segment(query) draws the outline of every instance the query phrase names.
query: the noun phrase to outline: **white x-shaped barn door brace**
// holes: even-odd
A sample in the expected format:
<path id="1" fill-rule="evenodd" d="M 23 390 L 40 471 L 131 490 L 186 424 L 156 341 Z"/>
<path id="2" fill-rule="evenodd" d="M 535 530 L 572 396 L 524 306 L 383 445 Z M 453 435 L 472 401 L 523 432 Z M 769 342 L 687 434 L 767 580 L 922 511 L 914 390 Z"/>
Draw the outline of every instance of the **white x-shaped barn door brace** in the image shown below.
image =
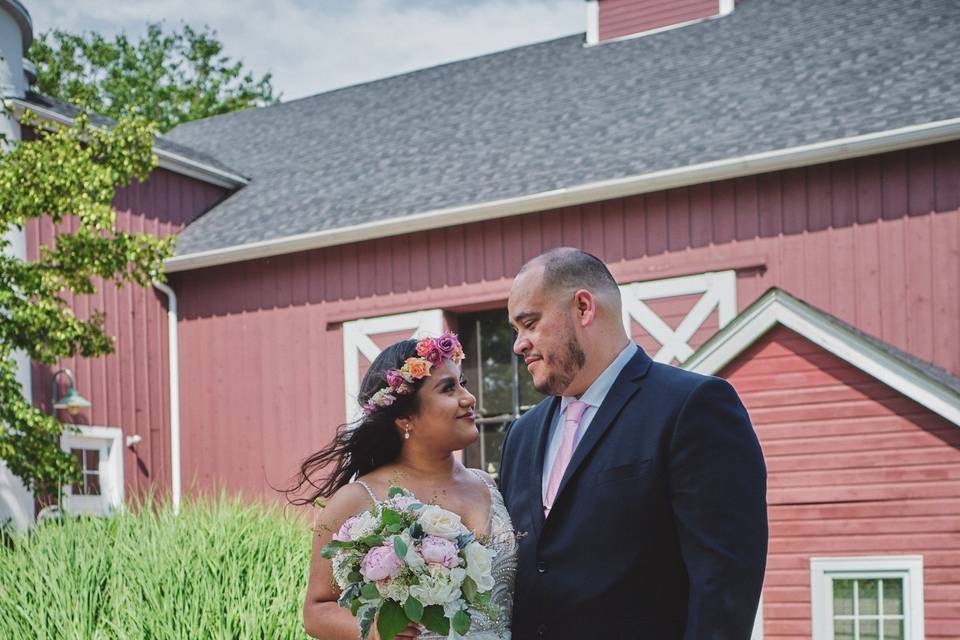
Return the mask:
<path id="1" fill-rule="evenodd" d="M 382 350 L 369 336 L 410 330 L 411 337 L 438 336 L 443 330 L 443 312 L 439 308 L 420 311 L 344 322 L 343 327 L 345 402 L 346 422 L 350 423 L 360 417 L 360 409 L 356 400 L 360 390 L 360 358 L 361 353 L 371 364 Z"/>
<path id="2" fill-rule="evenodd" d="M 718 272 L 709 272 L 696 275 L 633 283 L 621 286 L 623 305 L 623 319 L 628 335 L 632 335 L 631 321 L 635 321 L 662 346 L 654 356 L 654 361 L 669 362 L 675 358 L 681 363 L 695 351 L 688 342 L 714 310 L 718 311 L 718 327 L 722 328 L 736 316 L 736 275 L 734 270 Z M 650 300 L 682 296 L 702 293 L 700 298 L 674 330 L 644 302 Z"/>

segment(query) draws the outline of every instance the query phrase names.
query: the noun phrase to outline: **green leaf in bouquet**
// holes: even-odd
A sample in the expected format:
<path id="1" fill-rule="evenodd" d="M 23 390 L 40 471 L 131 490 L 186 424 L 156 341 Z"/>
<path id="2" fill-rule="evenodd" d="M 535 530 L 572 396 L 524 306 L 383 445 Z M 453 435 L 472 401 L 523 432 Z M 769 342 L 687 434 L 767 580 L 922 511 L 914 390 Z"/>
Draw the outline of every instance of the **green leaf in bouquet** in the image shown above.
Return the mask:
<path id="1" fill-rule="evenodd" d="M 389 488 L 388 493 L 388 498 L 392 499 L 393 498 L 405 494 L 405 490 L 401 487 L 394 485 Z"/>
<path id="2" fill-rule="evenodd" d="M 409 596 L 404 604 L 404 611 L 409 619 L 413 622 L 418 623 L 421 621 L 424 612 L 424 608 L 421 602 L 413 596 Z"/>
<path id="3" fill-rule="evenodd" d="M 471 619 L 468 613 L 464 610 L 460 610 L 455 614 L 451 620 L 451 624 L 454 630 L 460 635 L 466 635 L 470 628 L 471 624 Z"/>
<path id="4" fill-rule="evenodd" d="M 358 571 L 351 571 L 347 577 L 348 581 L 352 583 L 357 582 L 362 582 L 363 578 L 362 574 Z"/>
<path id="5" fill-rule="evenodd" d="M 370 547 L 379 546 L 383 544 L 383 537 L 378 535 L 368 535 L 360 540 L 361 543 Z"/>
<path id="6" fill-rule="evenodd" d="M 331 559 L 336 553 L 342 549 L 352 547 L 355 543 L 347 541 L 332 540 L 324 545 L 321 550 L 321 556 L 326 559 Z"/>
<path id="7" fill-rule="evenodd" d="M 468 576 L 464 580 L 461 586 L 462 591 L 465 598 L 469 603 L 473 603 L 476 599 L 478 595 L 478 588 L 476 583 L 472 578 Z"/>
<path id="8" fill-rule="evenodd" d="M 365 604 L 358 608 L 357 617 L 356 615 L 360 628 L 360 635 L 363 640 L 366 640 L 377 613 L 378 607 L 372 604 Z"/>
<path id="9" fill-rule="evenodd" d="M 409 504 L 406 509 L 409 511 L 417 511 L 423 508 L 424 507 L 423 503 L 418 502 L 414 502 L 414 503 Z"/>
<path id="10" fill-rule="evenodd" d="M 382 640 L 392 640 L 401 631 L 408 626 L 411 622 L 399 604 L 392 600 L 385 600 L 380 608 L 377 620 L 377 630 Z"/>
<path id="11" fill-rule="evenodd" d="M 386 508 L 381 509 L 381 521 L 387 526 L 394 524 L 403 524 L 403 519 L 400 513 L 392 509 Z"/>
<path id="12" fill-rule="evenodd" d="M 357 616 L 358 611 L 363 604 L 359 598 L 355 598 L 350 604 L 351 613 L 354 617 L 358 617 Z"/>
<path id="13" fill-rule="evenodd" d="M 462 549 L 475 540 L 475 535 L 471 532 L 459 535 L 456 539 L 458 544 L 459 549 Z"/>
<path id="14" fill-rule="evenodd" d="M 399 537 L 394 537 L 394 547 L 397 557 L 402 560 L 405 558 L 408 550 L 406 543 Z"/>
<path id="15" fill-rule="evenodd" d="M 377 600 L 381 598 L 380 594 L 376 586 L 372 583 L 367 583 L 362 586 L 360 591 L 360 595 L 366 600 L 370 601 Z"/>
<path id="16" fill-rule="evenodd" d="M 341 594 L 338 600 L 338 605 L 342 608 L 347 608 L 351 606 L 351 602 L 360 596 L 360 584 L 351 584 L 341 592 Z"/>
<path id="17" fill-rule="evenodd" d="M 442 606 L 438 605 L 431 605 L 424 608 L 421 624 L 434 633 L 440 635 L 445 636 L 449 635 L 450 626 L 450 622 L 446 617 Z"/>
<path id="18" fill-rule="evenodd" d="M 418 540 L 424 537 L 425 533 L 422 527 L 419 522 L 415 522 L 410 528 L 410 533 L 411 537 Z"/>
<path id="19" fill-rule="evenodd" d="M 395 534 L 399 533 L 403 531 L 405 527 L 403 523 L 394 524 L 388 525 L 385 529 L 386 533 Z"/>

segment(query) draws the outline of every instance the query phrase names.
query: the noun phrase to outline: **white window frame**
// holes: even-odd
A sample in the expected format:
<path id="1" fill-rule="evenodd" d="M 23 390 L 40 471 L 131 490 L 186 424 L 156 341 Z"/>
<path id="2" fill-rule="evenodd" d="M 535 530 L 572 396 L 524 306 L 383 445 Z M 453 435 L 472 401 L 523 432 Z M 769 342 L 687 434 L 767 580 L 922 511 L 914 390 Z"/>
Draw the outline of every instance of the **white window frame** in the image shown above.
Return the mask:
<path id="1" fill-rule="evenodd" d="M 903 580 L 904 608 L 904 640 L 924 640 L 923 556 L 866 556 L 862 557 L 845 557 L 811 558 L 810 564 L 811 578 L 811 607 L 813 640 L 833 640 L 833 612 L 832 579 L 892 579 L 899 578 Z"/>
<path id="2" fill-rule="evenodd" d="M 115 427 L 91 426 L 66 426 L 60 440 L 61 449 L 68 452 L 73 449 L 96 449 L 100 451 L 99 475 L 100 489 L 100 496 L 72 495 L 72 486 L 64 486 L 63 507 L 67 513 L 106 516 L 122 508 L 124 497 L 123 462 L 123 448 L 122 429 Z"/>

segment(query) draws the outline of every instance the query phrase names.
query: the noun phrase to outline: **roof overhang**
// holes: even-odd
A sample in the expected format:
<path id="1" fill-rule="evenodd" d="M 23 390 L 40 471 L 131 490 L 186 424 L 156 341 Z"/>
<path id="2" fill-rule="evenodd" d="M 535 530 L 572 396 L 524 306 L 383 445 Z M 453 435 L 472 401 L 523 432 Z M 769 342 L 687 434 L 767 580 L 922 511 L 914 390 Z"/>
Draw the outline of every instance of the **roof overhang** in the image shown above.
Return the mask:
<path id="1" fill-rule="evenodd" d="M 237 189 L 249 183 L 248 179 L 239 175 L 180 155 L 173 152 L 155 147 L 154 152 L 158 159 L 161 168 L 211 184 L 229 189 Z M 8 100 L 14 107 L 15 114 L 18 118 L 23 112 L 28 110 L 41 119 L 70 126 L 74 124 L 74 119 L 68 116 L 18 98 Z"/>
<path id="2" fill-rule="evenodd" d="M 165 262 L 166 272 L 176 272 L 274 256 L 529 213 L 756 174 L 836 161 L 960 139 L 960 118 L 946 120 L 736 157 L 616 179 L 596 182 L 511 198 L 470 205 L 446 208 L 348 226 L 175 256 Z"/>
<path id="3" fill-rule="evenodd" d="M 804 303 L 780 289 L 773 288 L 746 309 L 729 324 L 713 336 L 683 363 L 683 368 L 708 375 L 714 375 L 731 362 L 777 324 L 788 328 L 956 425 L 960 427 L 960 394 L 906 361 L 891 354 L 835 318 Z"/>

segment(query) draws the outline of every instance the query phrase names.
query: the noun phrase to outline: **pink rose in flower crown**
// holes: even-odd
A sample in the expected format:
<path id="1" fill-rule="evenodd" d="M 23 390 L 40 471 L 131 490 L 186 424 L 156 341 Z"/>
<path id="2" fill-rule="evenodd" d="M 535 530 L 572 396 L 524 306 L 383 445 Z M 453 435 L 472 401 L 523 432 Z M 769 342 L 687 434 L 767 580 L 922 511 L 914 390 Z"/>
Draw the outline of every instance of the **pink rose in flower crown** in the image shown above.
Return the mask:
<path id="1" fill-rule="evenodd" d="M 386 374 L 386 378 L 387 384 L 395 390 L 399 388 L 405 381 L 399 370 L 388 370 Z"/>
<path id="2" fill-rule="evenodd" d="M 444 358 L 451 359 L 459 363 L 458 356 L 462 357 L 462 351 L 458 340 L 455 334 L 445 332 L 435 340 L 436 347 L 440 354 Z"/>
<path id="3" fill-rule="evenodd" d="M 422 358 L 427 359 L 433 366 L 440 366 L 442 361 L 443 356 L 437 345 L 437 340 L 426 338 L 418 342 L 416 349 L 417 354 Z"/>
<path id="4" fill-rule="evenodd" d="M 397 556 L 393 546 L 378 546 L 370 549 L 361 561 L 361 567 L 360 571 L 364 578 L 371 581 L 377 581 L 392 578 L 399 574 L 403 567 L 403 563 Z"/>
<path id="5" fill-rule="evenodd" d="M 458 548 L 456 544 L 449 540 L 442 538 L 428 535 L 423 538 L 420 550 L 422 556 L 427 563 L 441 565 L 447 568 L 453 568 L 459 565 Z"/>

